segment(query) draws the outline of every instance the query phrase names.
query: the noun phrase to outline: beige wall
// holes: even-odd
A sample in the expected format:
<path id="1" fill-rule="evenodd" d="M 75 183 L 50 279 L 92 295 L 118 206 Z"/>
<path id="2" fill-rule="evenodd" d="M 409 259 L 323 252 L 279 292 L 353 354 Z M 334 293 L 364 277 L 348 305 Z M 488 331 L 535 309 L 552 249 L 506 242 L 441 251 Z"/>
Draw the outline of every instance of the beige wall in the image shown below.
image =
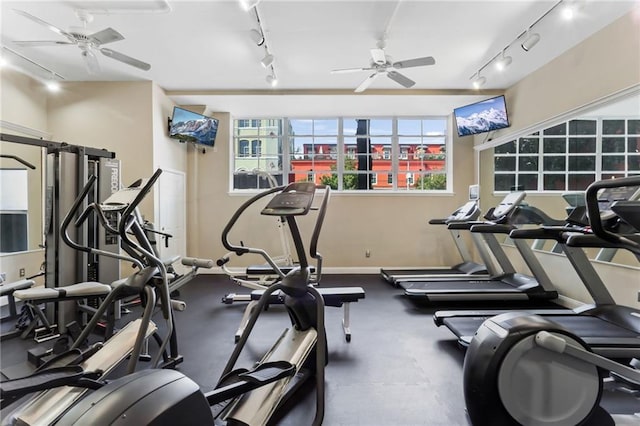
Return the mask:
<path id="1" fill-rule="evenodd" d="M 438 195 L 366 194 L 348 195 L 333 193 L 318 247 L 328 268 L 358 267 L 443 265 L 458 261 L 455 249 L 447 230 L 427 225 L 428 218 L 445 217 L 467 200 L 468 186 L 473 181 L 473 141 L 468 138 L 453 138 L 451 155 L 454 171 L 454 195 Z M 220 242 L 221 231 L 234 211 L 250 197 L 243 195 L 229 195 L 231 133 L 231 117 L 229 113 L 207 113 L 221 119 L 215 149 L 203 154 L 191 148 L 189 154 L 189 211 L 188 253 L 193 256 L 217 258 L 226 252 Z M 237 232 L 230 234 L 234 242 L 242 240 L 245 244 L 263 248 L 274 254 L 280 254 L 279 238 L 273 219 L 260 216 L 258 208 L 247 212 L 234 228 Z M 261 259 L 250 259 L 245 256 L 236 265 L 255 263 Z M 371 258 L 365 258 L 365 250 L 371 250 Z M 310 227 L 303 224 L 301 229 L 311 232 Z"/>
<path id="2" fill-rule="evenodd" d="M 44 251 L 37 246 L 43 243 L 42 206 L 42 179 L 41 148 L 5 142 L 0 142 L 0 151 L 4 154 L 18 155 L 36 166 L 35 170 L 28 169 L 29 201 L 29 249 L 34 252 L 5 255 L 0 255 L 0 272 L 6 273 L 8 282 L 20 279 L 19 270 L 24 267 L 26 276 L 37 273 L 44 258 Z M 45 90 L 42 84 L 25 75 L 6 67 L 0 74 L 0 119 L 4 122 L 21 126 L 41 132 L 47 132 L 47 98 Z M 20 167 L 18 163 L 12 160 L 1 159 L 0 167 Z M 1 128 L 1 132 L 26 136 L 8 128 Z"/>
<path id="3" fill-rule="evenodd" d="M 116 157 L 121 161 L 122 182 L 125 186 L 142 177 L 149 177 L 154 172 L 152 87 L 152 82 L 79 82 L 77 83 L 63 83 L 61 91 L 49 97 L 48 120 L 48 128 L 54 141 L 66 142 L 71 144 L 105 149 L 116 153 Z M 146 218 L 154 221 L 154 197 L 151 193 L 141 205 L 141 211 Z"/>

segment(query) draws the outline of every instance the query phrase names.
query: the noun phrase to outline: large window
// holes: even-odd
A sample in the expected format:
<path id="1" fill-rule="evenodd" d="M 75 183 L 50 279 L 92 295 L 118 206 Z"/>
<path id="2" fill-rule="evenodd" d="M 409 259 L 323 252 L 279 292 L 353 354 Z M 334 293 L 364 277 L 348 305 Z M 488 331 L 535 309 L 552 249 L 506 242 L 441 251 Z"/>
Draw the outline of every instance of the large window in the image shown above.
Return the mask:
<path id="1" fill-rule="evenodd" d="M 233 190 L 261 188 L 258 180 L 237 179 L 237 174 L 257 169 L 273 174 L 278 183 L 298 181 L 313 181 L 317 183 L 330 185 L 334 190 L 347 191 L 370 190 L 401 191 L 414 190 L 447 190 L 447 163 L 448 117 L 419 118 L 317 118 L 239 119 L 234 121 L 234 156 L 232 168 L 234 172 Z"/>
<path id="2" fill-rule="evenodd" d="M 494 148 L 494 191 L 520 190 L 535 191 L 551 191 L 584 190 L 592 182 L 596 180 L 640 174 L 640 119 L 580 119 L 566 122 L 541 130 Z"/>

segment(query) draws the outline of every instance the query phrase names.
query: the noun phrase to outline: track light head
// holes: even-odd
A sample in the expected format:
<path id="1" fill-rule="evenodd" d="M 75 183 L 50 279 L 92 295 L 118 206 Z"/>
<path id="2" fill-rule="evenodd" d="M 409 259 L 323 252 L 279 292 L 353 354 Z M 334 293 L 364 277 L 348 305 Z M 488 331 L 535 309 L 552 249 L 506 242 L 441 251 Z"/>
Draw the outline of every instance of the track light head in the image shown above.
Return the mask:
<path id="1" fill-rule="evenodd" d="M 485 85 L 486 83 L 486 79 L 484 76 L 480 76 L 478 73 L 478 75 L 474 80 L 472 84 L 474 88 L 474 89 L 478 89 Z"/>
<path id="2" fill-rule="evenodd" d="M 268 68 L 269 67 L 273 64 L 274 60 L 274 56 L 270 54 L 267 53 L 261 61 L 261 63 L 264 68 Z"/>
<path id="3" fill-rule="evenodd" d="M 58 92 L 60 89 L 60 85 L 58 81 L 56 80 L 50 80 L 46 82 L 46 86 L 49 92 Z"/>
<path id="4" fill-rule="evenodd" d="M 240 6 L 241 6 L 243 10 L 248 11 L 259 4 L 261 0 L 239 0 Z"/>
<path id="5" fill-rule="evenodd" d="M 504 52 L 501 57 L 496 61 L 495 66 L 498 71 L 502 71 L 509 66 L 512 62 L 512 57 L 510 56 L 506 56 L 505 57 Z"/>
<path id="6" fill-rule="evenodd" d="M 260 31 L 256 29 L 252 29 L 249 33 L 250 37 L 254 43 L 256 43 L 257 46 L 261 46 L 265 43 L 265 39 L 263 35 Z"/>
<path id="7" fill-rule="evenodd" d="M 527 52 L 535 46 L 540 40 L 540 35 L 537 33 L 527 33 L 528 35 L 526 39 L 522 42 L 521 46 L 523 50 Z"/>
<path id="8" fill-rule="evenodd" d="M 278 82 L 277 78 L 273 74 L 269 74 L 266 78 L 266 82 L 272 87 L 273 87 L 277 86 Z"/>

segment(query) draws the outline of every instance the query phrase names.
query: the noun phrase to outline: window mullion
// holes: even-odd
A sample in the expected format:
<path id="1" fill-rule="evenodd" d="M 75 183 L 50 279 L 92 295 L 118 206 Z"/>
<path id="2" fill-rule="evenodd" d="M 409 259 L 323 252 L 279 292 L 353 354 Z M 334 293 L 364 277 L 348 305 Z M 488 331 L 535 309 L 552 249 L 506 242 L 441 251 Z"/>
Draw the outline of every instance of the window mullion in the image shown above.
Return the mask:
<path id="1" fill-rule="evenodd" d="M 344 121 L 342 117 L 338 117 L 338 122 L 337 149 L 337 160 L 336 167 L 337 179 L 337 183 L 338 191 L 343 191 L 343 176 L 345 164 L 344 132 L 343 125 Z"/>

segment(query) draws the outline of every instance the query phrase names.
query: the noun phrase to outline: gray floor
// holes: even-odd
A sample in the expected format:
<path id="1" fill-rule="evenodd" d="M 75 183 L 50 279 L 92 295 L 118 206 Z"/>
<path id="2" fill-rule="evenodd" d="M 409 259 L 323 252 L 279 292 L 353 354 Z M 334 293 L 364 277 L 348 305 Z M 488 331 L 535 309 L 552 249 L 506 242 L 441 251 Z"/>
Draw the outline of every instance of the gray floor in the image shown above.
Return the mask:
<path id="1" fill-rule="evenodd" d="M 401 291 L 390 286 L 377 275 L 325 275 L 321 286 L 363 286 L 367 298 L 351 305 L 352 342 L 346 343 L 341 328 L 342 309 L 327 308 L 326 317 L 329 351 L 329 361 L 326 374 L 326 402 L 325 425 L 469 425 L 465 414 L 461 377 L 464 354 L 449 331 L 435 326 L 430 318 L 436 307 L 417 304 L 403 296 Z M 242 316 L 245 304 L 224 305 L 220 300 L 228 292 L 244 292 L 223 276 L 201 275 L 181 290 L 181 299 L 187 302 L 187 311 L 176 313 L 180 349 L 185 359 L 178 369 L 197 382 L 204 391 L 214 388 L 234 344 L 234 334 Z M 282 306 L 273 306 L 262 314 L 243 356 L 248 365 L 261 356 L 290 322 Z M 311 386 L 302 389 L 295 405 L 275 420 L 274 424 L 299 426 L 311 423 L 315 410 L 315 396 Z M 26 347 L 33 346 L 33 342 L 12 339 L 1 344 L 2 367 L 24 361 Z"/>
<path id="2" fill-rule="evenodd" d="M 323 276 L 322 286 L 363 286 L 367 298 L 351 305 L 352 342 L 346 343 L 341 328 L 342 308 L 326 308 L 326 318 L 329 352 L 329 362 L 326 372 L 326 425 L 467 425 L 462 397 L 461 374 L 463 352 L 459 350 L 450 333 L 434 326 L 430 314 L 435 309 L 416 306 L 377 276 Z M 189 305 L 188 312 L 180 313 L 178 325 L 186 361 L 179 369 L 192 378 L 205 390 L 214 386 L 225 361 L 233 348 L 235 330 L 244 310 L 244 304 L 224 305 L 219 302 L 224 292 L 241 290 L 220 276 L 214 279 L 201 277 L 182 292 Z M 274 306 L 262 314 L 247 351 L 256 358 L 266 351 L 280 331 L 288 325 L 288 319 L 282 307 Z M 314 394 L 310 392 L 278 423 L 284 425 L 309 424 L 315 411 Z M 192 346 L 187 342 L 199 342 Z"/>

